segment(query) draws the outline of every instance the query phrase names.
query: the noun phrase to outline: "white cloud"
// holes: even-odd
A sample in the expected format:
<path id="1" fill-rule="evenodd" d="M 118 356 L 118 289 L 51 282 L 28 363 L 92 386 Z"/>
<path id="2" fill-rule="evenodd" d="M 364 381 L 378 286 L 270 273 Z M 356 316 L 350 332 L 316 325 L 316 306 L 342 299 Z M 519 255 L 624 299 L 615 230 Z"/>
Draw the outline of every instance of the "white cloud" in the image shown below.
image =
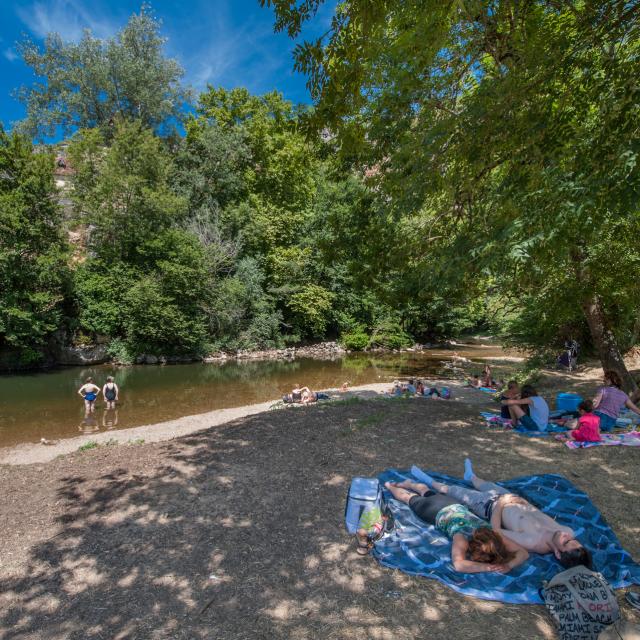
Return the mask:
<path id="1" fill-rule="evenodd" d="M 37 1 L 21 7 L 17 8 L 16 12 L 20 19 L 34 35 L 43 38 L 49 33 L 56 32 L 66 41 L 79 41 L 85 29 L 90 29 L 95 37 L 105 38 L 114 34 L 119 26 L 111 18 L 100 13 L 94 3 L 89 9 L 82 0 L 50 0 L 46 2 Z"/>
<path id="2" fill-rule="evenodd" d="M 13 62 L 20 57 L 19 56 L 12 48 L 8 48 L 3 51 L 3 55 L 5 59 L 6 59 L 10 62 Z"/>
<path id="3" fill-rule="evenodd" d="M 253 92 L 262 92 L 273 88 L 274 75 L 278 73 L 288 73 L 291 67 L 291 57 L 275 50 L 272 22 L 261 18 L 260 14 L 248 18 L 239 25 L 231 19 L 228 3 L 220 2 L 208 6 L 201 2 L 199 7 L 197 24 L 192 24 L 187 32 L 175 23 L 170 34 L 169 47 L 186 70 L 186 81 L 198 90 L 203 90 L 207 84 L 228 86 L 244 86 Z"/>

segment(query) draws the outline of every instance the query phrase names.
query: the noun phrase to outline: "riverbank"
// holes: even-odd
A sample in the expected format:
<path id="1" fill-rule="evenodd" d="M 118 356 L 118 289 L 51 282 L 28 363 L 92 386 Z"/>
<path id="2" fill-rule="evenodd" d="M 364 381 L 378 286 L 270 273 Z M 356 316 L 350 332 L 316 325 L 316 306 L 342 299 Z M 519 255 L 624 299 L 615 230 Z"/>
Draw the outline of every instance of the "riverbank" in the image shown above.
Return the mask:
<path id="1" fill-rule="evenodd" d="M 45 463 L 0 467 L 0 538 L 0 635 L 22 640 L 93 640 L 104 639 L 167 640 L 274 638 L 300 640 L 411 639 L 425 637 L 442 640 L 454 637 L 505 640 L 517 637 L 539 640 L 555 637 L 543 607 L 507 605 L 461 596 L 437 582 L 385 569 L 370 558 L 359 558 L 343 524 L 345 494 L 352 476 L 374 476 L 387 467 L 421 466 L 460 476 L 465 455 L 488 477 L 501 479 L 534 473 L 561 473 L 589 494 L 634 558 L 640 558 L 640 528 L 636 517 L 640 483 L 637 448 L 607 447 L 573 451 L 552 439 L 532 439 L 483 426 L 477 412 L 491 401 L 487 395 L 472 389 L 459 390 L 458 401 L 378 399 L 376 387 L 362 390 L 360 399 L 249 415 L 168 441 L 76 451 Z M 576 375 L 546 372 L 540 386 L 549 397 L 556 390 L 595 390 L 598 371 Z M 624 589 L 616 593 L 625 616 L 640 623 L 640 616 L 624 603 Z"/>
<path id="2" fill-rule="evenodd" d="M 115 430 L 56 440 L 48 440 L 44 443 L 27 443 L 9 447 L 0 448 L 0 464 L 16 465 L 39 464 L 49 462 L 59 456 L 74 452 L 83 447 L 126 445 L 143 442 L 150 443 L 166 441 L 270 410 L 279 401 L 275 398 L 270 401 L 225 409 L 221 409 L 162 422 L 126 429 Z M 376 383 L 356 386 L 344 392 L 337 389 L 327 390 L 331 397 L 331 401 L 320 401 L 322 405 L 353 399 L 368 399 L 385 397 L 384 392 L 389 390 L 389 383 Z M 447 385 L 454 390 L 454 397 L 450 402 L 462 402 L 476 404 L 484 404 L 488 400 L 479 392 L 465 386 L 462 382 L 448 381 L 435 381 L 434 384 L 441 386 Z M 298 410 L 310 410 L 308 406 L 294 405 L 281 409 L 285 411 Z"/>

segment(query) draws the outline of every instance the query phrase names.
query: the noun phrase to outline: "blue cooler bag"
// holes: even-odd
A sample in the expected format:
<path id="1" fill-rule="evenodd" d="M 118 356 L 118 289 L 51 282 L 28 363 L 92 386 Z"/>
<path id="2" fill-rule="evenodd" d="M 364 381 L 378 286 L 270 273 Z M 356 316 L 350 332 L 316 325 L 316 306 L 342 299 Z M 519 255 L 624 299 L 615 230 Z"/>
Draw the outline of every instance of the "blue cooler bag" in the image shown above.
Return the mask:
<path id="1" fill-rule="evenodd" d="M 355 534 L 359 528 L 362 516 L 372 510 L 378 509 L 380 513 L 383 509 L 382 492 L 378 478 L 367 478 L 357 477 L 352 479 L 347 497 L 345 511 L 345 525 L 349 534 Z"/>

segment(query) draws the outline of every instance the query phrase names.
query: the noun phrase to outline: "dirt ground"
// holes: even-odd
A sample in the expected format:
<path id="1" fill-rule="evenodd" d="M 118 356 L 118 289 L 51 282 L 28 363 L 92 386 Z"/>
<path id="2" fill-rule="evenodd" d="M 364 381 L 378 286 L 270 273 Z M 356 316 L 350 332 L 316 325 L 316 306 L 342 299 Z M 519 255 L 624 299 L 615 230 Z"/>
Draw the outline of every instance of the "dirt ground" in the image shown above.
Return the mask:
<path id="1" fill-rule="evenodd" d="M 621 446 L 572 451 L 554 440 L 532 439 L 484 427 L 477 417 L 478 403 L 417 400 L 356 400 L 292 410 L 269 411 L 167 442 L 103 447 L 64 456 L 45 464 L 0 467 L 0 638 L 7 639 L 57 640 L 140 639 L 395 639 L 554 638 L 543 607 L 501 604 L 462 596 L 435 581 L 413 577 L 380 566 L 371 558 L 360 558 L 343 525 L 345 495 L 351 476 L 372 476 L 389 467 L 405 468 L 413 464 L 461 476 L 463 457 L 470 456 L 483 476 L 500 479 L 531 473 L 561 473 L 589 494 L 635 559 L 640 559 L 639 450 Z M 596 386 L 589 372 L 576 376 L 548 376 L 542 388 L 573 388 L 589 394 Z M 625 616 L 640 624 L 640 616 L 624 603 L 624 589 L 617 593 Z"/>

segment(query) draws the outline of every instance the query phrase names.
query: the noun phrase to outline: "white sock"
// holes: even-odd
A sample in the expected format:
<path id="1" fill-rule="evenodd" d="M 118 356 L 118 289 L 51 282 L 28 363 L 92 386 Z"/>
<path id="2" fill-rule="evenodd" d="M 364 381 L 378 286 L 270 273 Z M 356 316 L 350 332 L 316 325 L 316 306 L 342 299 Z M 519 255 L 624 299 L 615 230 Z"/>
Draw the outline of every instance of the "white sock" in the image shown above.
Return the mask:
<path id="1" fill-rule="evenodd" d="M 432 477 L 423 471 L 418 467 L 414 465 L 411 469 L 412 475 L 425 484 L 429 487 L 432 487 L 434 480 Z"/>

